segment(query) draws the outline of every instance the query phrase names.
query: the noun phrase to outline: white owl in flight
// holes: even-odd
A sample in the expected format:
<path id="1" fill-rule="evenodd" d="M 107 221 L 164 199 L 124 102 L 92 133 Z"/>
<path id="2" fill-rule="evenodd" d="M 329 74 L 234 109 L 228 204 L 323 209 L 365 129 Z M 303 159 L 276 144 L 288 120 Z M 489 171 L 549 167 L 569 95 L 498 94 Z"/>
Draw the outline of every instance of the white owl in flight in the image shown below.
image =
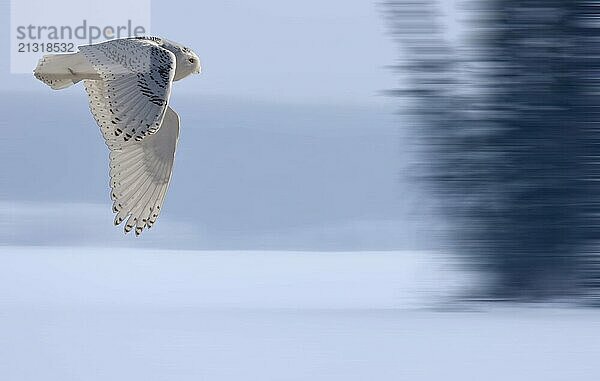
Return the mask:
<path id="1" fill-rule="evenodd" d="M 179 116 L 169 105 L 172 82 L 201 71 L 200 61 L 196 54 L 182 45 L 157 37 L 134 37 L 78 47 L 80 52 L 69 54 L 46 55 L 39 62 L 34 72 L 35 77 L 56 90 L 66 88 L 83 80 L 89 99 L 90 109 L 110 150 L 110 182 L 116 226 L 126 221 L 124 229 L 126 233 L 135 228 L 136 236 L 154 224 L 160 212 L 170 181 L 179 131 Z"/>

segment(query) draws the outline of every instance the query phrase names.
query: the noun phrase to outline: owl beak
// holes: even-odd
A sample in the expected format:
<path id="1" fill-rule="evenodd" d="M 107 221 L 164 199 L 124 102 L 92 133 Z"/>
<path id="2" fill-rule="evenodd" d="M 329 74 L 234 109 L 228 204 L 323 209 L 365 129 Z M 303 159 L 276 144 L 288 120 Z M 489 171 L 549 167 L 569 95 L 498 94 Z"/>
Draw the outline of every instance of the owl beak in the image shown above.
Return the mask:
<path id="1" fill-rule="evenodd" d="M 197 64 L 197 67 L 195 71 L 193 72 L 196 74 L 200 74 L 202 70 L 202 66 L 201 65 L 200 60 L 196 55 L 197 62 L 196 60 Z"/>

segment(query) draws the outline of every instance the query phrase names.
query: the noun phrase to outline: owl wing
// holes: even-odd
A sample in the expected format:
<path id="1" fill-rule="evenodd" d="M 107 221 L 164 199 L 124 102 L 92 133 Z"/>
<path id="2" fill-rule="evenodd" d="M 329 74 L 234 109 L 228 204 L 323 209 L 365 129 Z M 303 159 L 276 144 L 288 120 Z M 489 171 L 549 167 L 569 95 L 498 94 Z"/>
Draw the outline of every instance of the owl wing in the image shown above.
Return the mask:
<path id="1" fill-rule="evenodd" d="M 156 41 L 132 38 L 108 41 L 98 44 L 79 47 L 80 52 L 90 63 L 100 79 L 86 79 L 84 83 L 89 99 L 90 109 L 109 147 L 117 146 L 130 140 L 141 141 L 145 136 L 155 134 L 160 127 L 168 105 L 176 64 L 174 53 L 162 48 Z"/>
<path id="2" fill-rule="evenodd" d="M 170 181 L 179 132 L 179 116 L 171 108 L 167 107 L 161 126 L 154 134 L 147 136 L 140 141 L 133 141 L 128 144 L 110 147 L 110 184 L 112 189 L 111 196 L 113 200 L 113 211 L 117 214 L 115 218 L 115 226 L 126 220 L 124 229 L 126 233 L 130 231 L 135 227 L 135 232 L 138 236 L 145 227 L 150 228 L 155 222 L 160 212 Z"/>

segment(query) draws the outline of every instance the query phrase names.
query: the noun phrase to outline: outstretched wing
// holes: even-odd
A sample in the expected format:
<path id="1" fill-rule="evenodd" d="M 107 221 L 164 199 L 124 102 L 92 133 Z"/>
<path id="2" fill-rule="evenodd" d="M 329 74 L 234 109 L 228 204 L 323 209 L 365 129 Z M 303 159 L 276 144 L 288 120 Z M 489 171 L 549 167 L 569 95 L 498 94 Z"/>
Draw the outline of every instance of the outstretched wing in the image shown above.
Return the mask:
<path id="1" fill-rule="evenodd" d="M 99 80 L 84 80 L 85 87 L 88 94 L 91 112 L 96 120 L 109 147 L 116 146 L 132 139 L 140 141 L 146 136 L 154 134 L 160 127 L 168 105 L 176 64 L 175 55 L 151 40 L 133 38 L 108 41 L 103 43 L 78 47 L 80 52 L 90 63 L 99 76 Z"/>
<path id="2" fill-rule="evenodd" d="M 139 142 L 135 141 L 118 146 L 111 147 L 110 158 L 111 196 L 114 201 L 113 210 L 117 214 L 114 221 L 116 226 L 127 220 L 124 228 L 126 233 L 130 231 L 135 227 L 135 232 L 138 236 L 145 227 L 150 228 L 157 219 L 166 194 L 171 176 L 175 153 L 179 132 L 179 116 L 168 106 L 162 124 L 155 134 L 147 136 Z"/>

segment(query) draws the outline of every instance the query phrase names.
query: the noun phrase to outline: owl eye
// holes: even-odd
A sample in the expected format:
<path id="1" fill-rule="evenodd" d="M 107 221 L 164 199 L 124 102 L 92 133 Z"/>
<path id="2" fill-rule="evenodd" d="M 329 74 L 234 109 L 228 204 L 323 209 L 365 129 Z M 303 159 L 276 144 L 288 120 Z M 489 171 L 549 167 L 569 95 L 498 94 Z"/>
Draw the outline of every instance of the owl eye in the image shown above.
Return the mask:
<path id="1" fill-rule="evenodd" d="M 187 60 L 191 63 L 194 63 L 195 62 L 194 58 L 190 58 Z"/>

